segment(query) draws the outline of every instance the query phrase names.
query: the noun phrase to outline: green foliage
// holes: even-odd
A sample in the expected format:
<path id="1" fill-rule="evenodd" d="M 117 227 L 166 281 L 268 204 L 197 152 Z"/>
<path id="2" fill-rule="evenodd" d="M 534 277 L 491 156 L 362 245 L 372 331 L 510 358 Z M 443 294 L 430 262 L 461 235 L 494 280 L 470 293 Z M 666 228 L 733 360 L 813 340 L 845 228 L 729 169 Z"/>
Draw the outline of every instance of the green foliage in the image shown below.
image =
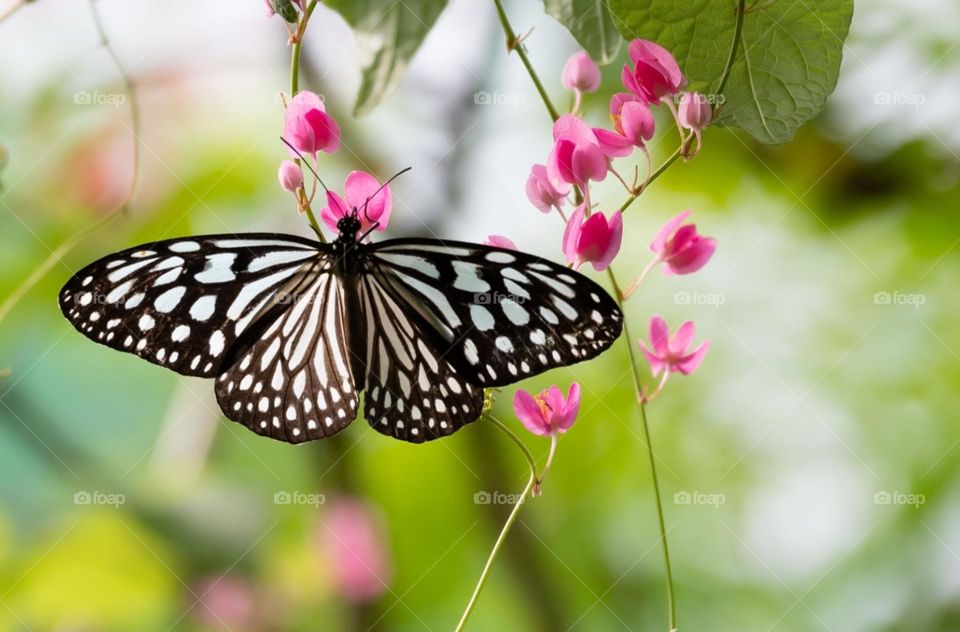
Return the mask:
<path id="1" fill-rule="evenodd" d="M 276 13 L 289 23 L 296 23 L 299 17 L 297 10 L 292 4 L 291 0 L 271 0 L 271 5 Z"/>
<path id="2" fill-rule="evenodd" d="M 341 14 L 354 30 L 362 71 L 361 85 L 354 108 L 355 115 L 367 114 L 395 90 L 416 51 L 446 5 L 446 0 L 407 0 L 400 2 L 389 0 L 327 0 L 326 4 Z"/>
<path id="3" fill-rule="evenodd" d="M 759 140 L 768 143 L 781 143 L 790 140 L 797 129 L 823 109 L 826 98 L 835 89 L 841 61 L 842 49 L 853 13 L 853 0 L 824 0 L 816 2 L 777 2 L 762 1 L 743 16 L 742 36 L 723 96 L 726 100 L 717 123 L 744 129 Z M 717 91 L 735 39 L 737 16 L 733 2 L 726 0 L 608 0 L 609 8 L 624 38 L 643 38 L 658 42 L 673 53 L 690 81 L 689 89 L 709 93 Z"/>
<path id="4" fill-rule="evenodd" d="M 590 56 L 600 64 L 607 64 L 613 61 L 620 50 L 622 42 L 611 15 L 605 3 L 592 0 L 543 0 L 547 13 L 556 19 L 567 29 Z"/>

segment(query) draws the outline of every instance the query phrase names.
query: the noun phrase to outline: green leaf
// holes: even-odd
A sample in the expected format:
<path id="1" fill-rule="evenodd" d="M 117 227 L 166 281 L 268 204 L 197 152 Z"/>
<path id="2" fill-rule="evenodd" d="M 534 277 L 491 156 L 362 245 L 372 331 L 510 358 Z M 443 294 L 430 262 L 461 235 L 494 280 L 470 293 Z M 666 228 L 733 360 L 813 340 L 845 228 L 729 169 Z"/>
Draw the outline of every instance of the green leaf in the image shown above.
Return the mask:
<path id="1" fill-rule="evenodd" d="M 742 38 L 723 96 L 725 102 L 716 123 L 742 128 L 764 143 L 781 143 L 790 140 L 796 130 L 822 110 L 827 97 L 835 88 L 841 62 L 843 42 L 847 35 L 853 11 L 853 0 L 758 0 L 756 8 L 743 16 Z M 734 40 L 736 13 L 734 0 L 608 0 L 609 8 L 620 31 L 626 39 L 641 38 L 656 41 L 672 52 L 690 81 L 689 88 L 709 94 L 718 87 Z"/>
<path id="2" fill-rule="evenodd" d="M 296 23 L 300 17 L 297 10 L 292 4 L 291 0 L 271 0 L 271 5 L 276 13 L 282 17 L 287 23 Z"/>
<path id="3" fill-rule="evenodd" d="M 355 115 L 367 114 L 395 90 L 409 65 L 411 59 L 446 5 L 446 0 L 326 0 L 326 4 L 341 14 L 354 30 L 361 62 L 362 74 L 361 85 L 354 108 Z"/>
<path id="4" fill-rule="evenodd" d="M 544 0 L 545 11 L 562 24 L 594 60 L 601 64 L 608 64 L 614 60 L 620 49 L 622 41 L 607 7 L 603 1 L 591 0 Z"/>

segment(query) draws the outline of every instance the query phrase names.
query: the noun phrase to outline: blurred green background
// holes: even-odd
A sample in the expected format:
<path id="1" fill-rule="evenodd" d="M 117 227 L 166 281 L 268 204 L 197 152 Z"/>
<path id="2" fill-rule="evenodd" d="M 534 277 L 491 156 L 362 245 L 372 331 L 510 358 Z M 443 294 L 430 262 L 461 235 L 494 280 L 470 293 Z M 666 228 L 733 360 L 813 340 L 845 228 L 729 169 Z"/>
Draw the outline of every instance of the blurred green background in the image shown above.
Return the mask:
<path id="1" fill-rule="evenodd" d="M 948 0 L 862 0 L 857 7 L 839 86 L 824 115 L 785 146 L 761 147 L 742 134 L 710 128 L 701 157 L 671 169 L 627 214 L 625 246 L 614 268 L 623 280 L 640 271 L 658 225 L 690 207 L 701 231 L 719 239 L 719 251 L 705 271 L 688 277 L 651 276 L 627 307 L 635 336 L 656 313 L 675 325 L 690 318 L 713 344 L 701 369 L 689 378 L 673 377 L 650 411 L 674 564 L 681 631 L 952 631 L 960 629 L 960 430 L 958 422 L 960 222 L 960 136 L 955 119 L 960 86 L 959 8 Z M 273 230 L 310 234 L 274 175 L 282 157 L 280 91 L 288 90 L 286 33 L 256 2 L 100 1 L 108 33 L 136 84 L 143 117 L 141 187 L 130 212 L 84 240 L 15 306 L 0 332 L 0 462 L 0 630 L 446 630 L 454 627 L 510 506 L 476 500 L 521 491 L 527 474 L 521 453 L 488 424 L 473 424 L 446 441 L 416 446 L 386 439 L 359 420 L 336 438 L 295 447 L 266 440 L 220 417 L 208 382 L 185 378 L 87 341 L 60 316 L 55 294 L 74 270 L 103 254 L 151 239 L 209 232 Z M 348 112 L 359 82 L 353 36 L 338 16 L 320 7 L 305 46 L 303 87 L 323 94 L 343 128 L 346 149 L 322 163 L 324 177 L 339 187 L 347 170 L 363 167 L 384 177 L 412 165 L 396 186 L 391 236 L 438 235 L 482 241 L 490 233 L 508 235 L 524 249 L 558 259 L 561 223 L 531 208 L 522 192 L 530 163 L 544 161 L 550 142 L 549 122 L 517 59 L 506 57 L 492 5 L 457 0 L 445 11 L 396 95 L 369 117 L 354 120 Z M 600 359 L 533 379 L 527 389 L 579 380 L 584 390 L 581 418 L 563 439 L 542 496 L 526 505 L 483 594 L 470 630 L 664 630 L 667 615 L 650 477 L 623 344 Z M 8 157 L 0 178 L 0 296 L 6 298 L 58 245 L 111 210 L 127 191 L 132 154 L 128 107 L 117 72 L 99 41 L 86 2 L 39 0 L 0 23 L 0 142 Z M 382 547 L 372 600 L 344 594 L 329 517 L 351 497 L 360 500 Z M 506 5 L 519 32 L 536 27 L 527 41 L 532 59 L 558 103 L 565 103 L 558 72 L 576 44 L 531 0 Z M 600 126 L 619 71 L 610 67 L 603 88 L 587 101 L 589 119 Z M 653 151 L 661 159 L 673 150 L 676 134 L 663 119 Z M 624 197 L 610 177 L 595 199 L 609 209 Z M 496 405 L 497 415 L 518 430 L 507 389 Z M 523 435 L 538 459 L 546 457 L 547 441 Z"/>

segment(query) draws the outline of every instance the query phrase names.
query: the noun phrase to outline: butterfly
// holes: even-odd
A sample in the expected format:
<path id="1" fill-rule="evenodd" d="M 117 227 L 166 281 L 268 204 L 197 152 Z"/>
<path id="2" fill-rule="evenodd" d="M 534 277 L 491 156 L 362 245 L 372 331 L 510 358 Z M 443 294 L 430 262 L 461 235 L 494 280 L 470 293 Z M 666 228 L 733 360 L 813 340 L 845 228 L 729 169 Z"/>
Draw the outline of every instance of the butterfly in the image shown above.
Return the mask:
<path id="1" fill-rule="evenodd" d="M 216 399 L 225 416 L 259 434 L 291 443 L 323 438 L 341 431 L 357 416 L 364 391 L 363 416 L 379 433 L 416 443 L 447 436 L 482 415 L 485 388 L 504 386 L 555 368 L 587 360 L 606 350 L 621 334 L 623 316 L 615 301 L 594 281 L 557 263 L 518 251 L 473 243 L 414 238 L 369 243 L 361 234 L 357 208 L 337 221 L 338 237 L 329 243 L 286 234 L 260 233 L 205 235 L 156 241 L 111 254 L 83 268 L 66 283 L 59 296 L 60 309 L 77 330 L 94 341 L 137 356 L 183 375 L 214 378 Z"/>

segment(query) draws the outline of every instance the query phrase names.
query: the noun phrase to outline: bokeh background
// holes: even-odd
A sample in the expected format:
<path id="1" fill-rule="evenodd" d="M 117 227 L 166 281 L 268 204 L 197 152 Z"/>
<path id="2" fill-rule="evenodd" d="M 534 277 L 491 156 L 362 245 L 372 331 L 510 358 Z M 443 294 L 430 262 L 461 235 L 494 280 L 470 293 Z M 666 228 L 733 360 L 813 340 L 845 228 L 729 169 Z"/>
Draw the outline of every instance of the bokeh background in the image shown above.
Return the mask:
<path id="1" fill-rule="evenodd" d="M 709 129 L 700 158 L 674 167 L 627 213 L 626 245 L 614 268 L 623 279 L 643 268 L 655 228 L 680 210 L 692 208 L 701 231 L 719 238 L 718 254 L 703 272 L 687 277 L 651 276 L 627 307 L 635 334 L 655 312 L 675 324 L 690 318 L 712 346 L 703 367 L 691 377 L 673 379 L 650 410 L 677 583 L 681 631 L 952 631 L 960 629 L 960 429 L 958 421 L 960 136 L 956 113 L 960 90 L 959 7 L 949 0 L 859 0 L 838 87 L 825 113 L 787 145 L 768 148 L 729 130 Z M 110 41 L 135 82 L 143 120 L 141 186 L 129 214 L 90 234 L 17 303 L 0 332 L 0 630 L 446 630 L 454 627 L 509 507 L 495 500 L 522 490 L 527 470 L 520 452 L 489 424 L 475 423 L 448 440 L 417 446 L 386 439 L 359 420 L 334 439 L 293 447 L 260 438 L 219 415 L 209 382 L 185 378 L 89 342 L 70 327 L 56 308 L 56 292 L 75 269 L 104 253 L 156 238 L 211 232 L 273 230 L 310 234 L 287 194 L 275 182 L 283 114 L 277 94 L 289 88 L 286 33 L 258 1 L 98 0 Z M 530 164 L 543 160 L 551 143 L 549 121 L 517 58 L 507 57 L 491 3 L 453 0 L 426 41 L 397 93 L 368 118 L 350 116 L 359 76 L 353 35 L 340 17 L 320 7 L 305 43 L 303 87 L 321 93 L 343 127 L 346 149 L 323 163 L 323 176 L 338 187 L 347 171 L 361 167 L 383 176 L 413 166 L 396 185 L 391 235 L 437 235 L 475 240 L 502 233 L 529 251 L 559 259 L 560 221 L 534 211 L 522 192 Z M 581 381 L 584 412 L 561 444 L 542 496 L 526 505 L 474 614 L 472 630 L 664 630 L 665 599 L 651 483 L 623 345 L 601 359 L 532 380 L 526 388 Z M 36 0 L 0 23 L 0 142 L 6 156 L 0 195 L 0 294 L 6 298 L 56 247 L 109 212 L 127 194 L 132 154 L 129 102 L 84 1 Z M 531 0 L 506 4 L 518 32 L 534 26 L 528 52 L 557 102 L 566 104 L 558 73 L 576 43 Z M 367 551 L 371 574 L 343 577 L 343 545 Z M 587 100 L 588 117 L 600 125 L 618 73 L 611 68 L 599 95 Z M 673 149 L 676 136 L 664 119 L 653 152 L 662 159 Z M 597 198 L 609 208 L 624 197 L 610 177 Z M 508 388 L 495 413 L 515 429 Z M 548 443 L 523 436 L 541 461 Z"/>

